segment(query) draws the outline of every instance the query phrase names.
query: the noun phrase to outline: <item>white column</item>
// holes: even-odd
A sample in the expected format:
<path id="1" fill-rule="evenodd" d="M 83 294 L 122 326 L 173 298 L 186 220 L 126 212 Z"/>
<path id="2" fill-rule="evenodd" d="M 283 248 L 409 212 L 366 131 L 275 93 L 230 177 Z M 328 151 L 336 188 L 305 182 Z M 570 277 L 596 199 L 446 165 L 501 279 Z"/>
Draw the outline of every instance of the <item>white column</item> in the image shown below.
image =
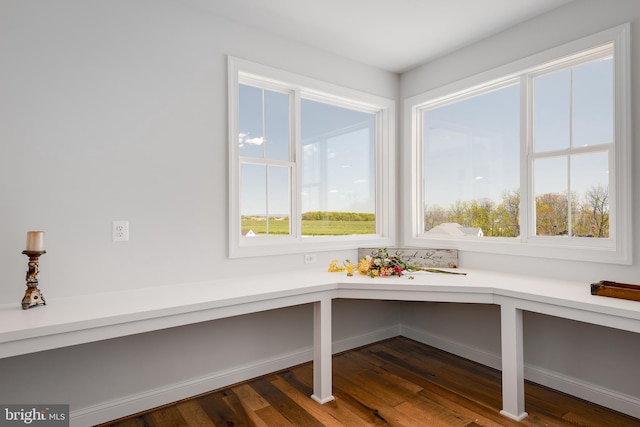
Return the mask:
<path id="1" fill-rule="evenodd" d="M 511 304 L 504 302 L 501 307 L 502 383 L 502 387 L 503 409 L 499 412 L 505 416 L 518 421 L 522 420 L 528 415 L 525 411 L 524 374 L 523 339 L 523 330 L 522 311 Z"/>
<path id="2" fill-rule="evenodd" d="M 334 400 L 332 393 L 332 317 L 331 306 L 332 302 L 331 298 L 326 298 L 314 303 L 314 347 L 313 370 L 313 395 L 310 397 L 321 404 Z"/>

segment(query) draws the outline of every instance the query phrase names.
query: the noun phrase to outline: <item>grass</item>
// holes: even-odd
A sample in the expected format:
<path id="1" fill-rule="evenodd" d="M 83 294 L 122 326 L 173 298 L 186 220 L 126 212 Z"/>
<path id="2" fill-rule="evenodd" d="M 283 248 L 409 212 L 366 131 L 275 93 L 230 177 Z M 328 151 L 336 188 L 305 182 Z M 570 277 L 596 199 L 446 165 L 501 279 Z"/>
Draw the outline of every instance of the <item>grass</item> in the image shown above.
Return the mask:
<path id="1" fill-rule="evenodd" d="M 352 221 L 318 220 L 302 220 L 302 234 L 306 236 L 337 235 L 368 234 L 375 234 L 375 221 Z M 267 231 L 267 220 L 248 217 L 242 217 L 242 230 L 252 230 L 259 235 L 265 235 Z M 289 223 L 288 219 L 284 219 L 280 220 L 270 219 L 269 224 L 269 234 L 278 235 L 285 235 L 289 234 Z"/>

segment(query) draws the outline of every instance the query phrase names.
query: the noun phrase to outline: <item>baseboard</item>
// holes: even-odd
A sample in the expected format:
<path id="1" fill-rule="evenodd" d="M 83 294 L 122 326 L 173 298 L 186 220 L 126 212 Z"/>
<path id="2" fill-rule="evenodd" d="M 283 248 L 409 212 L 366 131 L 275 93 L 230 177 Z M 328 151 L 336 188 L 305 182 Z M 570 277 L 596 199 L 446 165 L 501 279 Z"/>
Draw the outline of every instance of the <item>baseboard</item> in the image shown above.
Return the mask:
<path id="1" fill-rule="evenodd" d="M 257 361 L 249 365 L 239 366 L 229 370 L 216 372 L 206 376 L 200 377 L 131 395 L 76 410 L 70 412 L 71 426 L 91 426 L 113 420 L 204 393 L 297 365 L 311 361 L 314 355 L 312 346 L 293 352 L 277 355 L 272 358 Z M 400 324 L 390 327 L 381 329 L 364 334 L 333 342 L 332 349 L 333 353 L 341 352 L 400 335 Z"/>
<path id="2" fill-rule="evenodd" d="M 387 339 L 401 335 L 400 323 L 391 327 L 376 330 L 365 334 L 347 338 L 341 340 L 333 341 L 332 346 L 332 351 L 334 354 L 349 350 Z"/>
<path id="3" fill-rule="evenodd" d="M 525 378 L 531 381 L 545 386 L 580 398 L 631 416 L 636 418 L 640 418 L 640 398 L 638 398 L 611 390 L 567 376 L 538 367 L 525 364 L 524 370 Z"/>
<path id="4" fill-rule="evenodd" d="M 443 336 L 432 334 L 421 329 L 410 327 L 403 324 L 400 329 L 403 336 L 414 340 L 437 348 L 465 358 L 495 369 L 501 370 L 501 354 L 488 352 L 457 341 L 451 340 Z"/>
<path id="5" fill-rule="evenodd" d="M 598 386 L 587 382 L 536 366 L 525 363 L 524 370 L 525 379 L 533 382 L 629 415 L 640 419 L 640 398 L 634 397 Z M 402 335 L 406 337 L 496 369 L 501 370 L 501 358 L 499 354 L 489 352 L 440 336 L 429 333 L 423 330 L 402 325 L 400 329 Z"/>

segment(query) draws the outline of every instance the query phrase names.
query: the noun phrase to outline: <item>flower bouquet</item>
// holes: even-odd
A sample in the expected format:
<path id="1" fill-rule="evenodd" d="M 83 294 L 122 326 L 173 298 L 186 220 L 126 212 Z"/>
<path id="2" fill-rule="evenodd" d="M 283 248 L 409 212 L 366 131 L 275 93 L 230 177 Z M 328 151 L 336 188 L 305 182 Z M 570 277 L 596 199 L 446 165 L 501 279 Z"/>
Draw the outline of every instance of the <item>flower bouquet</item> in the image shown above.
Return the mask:
<path id="1" fill-rule="evenodd" d="M 376 253 L 364 257 L 355 265 L 348 259 L 341 265 L 338 264 L 338 260 L 333 260 L 330 264 L 328 271 L 333 272 L 339 272 L 346 271 L 348 276 L 352 276 L 356 269 L 362 275 L 367 275 L 371 277 L 378 277 L 401 276 L 406 272 L 417 271 L 423 271 L 435 273 L 466 275 L 466 273 L 448 271 L 430 268 L 421 268 L 410 265 L 400 258 L 399 256 L 389 255 L 387 249 L 378 249 Z M 408 278 L 412 279 L 413 275 Z"/>

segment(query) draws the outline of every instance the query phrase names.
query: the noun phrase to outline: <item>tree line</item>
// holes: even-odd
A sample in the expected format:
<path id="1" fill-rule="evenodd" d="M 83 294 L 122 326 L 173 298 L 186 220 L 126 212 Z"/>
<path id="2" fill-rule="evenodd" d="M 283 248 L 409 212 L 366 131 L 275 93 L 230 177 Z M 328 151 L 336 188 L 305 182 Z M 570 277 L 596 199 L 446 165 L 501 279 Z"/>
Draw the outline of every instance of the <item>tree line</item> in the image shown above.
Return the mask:
<path id="1" fill-rule="evenodd" d="M 573 192 L 569 198 L 567 193 L 546 193 L 535 197 L 536 221 L 536 235 L 554 236 L 561 235 L 604 238 L 609 237 L 609 194 L 607 186 L 598 185 L 590 188 L 582 198 Z M 506 191 L 499 202 L 488 199 L 455 202 L 446 209 L 436 205 L 425 207 L 425 232 L 443 223 L 457 223 L 465 227 L 481 227 L 484 236 L 503 237 L 516 237 L 520 235 L 520 194 L 518 190 Z"/>
<path id="2" fill-rule="evenodd" d="M 302 214 L 302 220 L 312 220 L 335 221 L 375 221 L 375 213 L 347 212 L 339 212 L 317 211 L 310 211 Z"/>

